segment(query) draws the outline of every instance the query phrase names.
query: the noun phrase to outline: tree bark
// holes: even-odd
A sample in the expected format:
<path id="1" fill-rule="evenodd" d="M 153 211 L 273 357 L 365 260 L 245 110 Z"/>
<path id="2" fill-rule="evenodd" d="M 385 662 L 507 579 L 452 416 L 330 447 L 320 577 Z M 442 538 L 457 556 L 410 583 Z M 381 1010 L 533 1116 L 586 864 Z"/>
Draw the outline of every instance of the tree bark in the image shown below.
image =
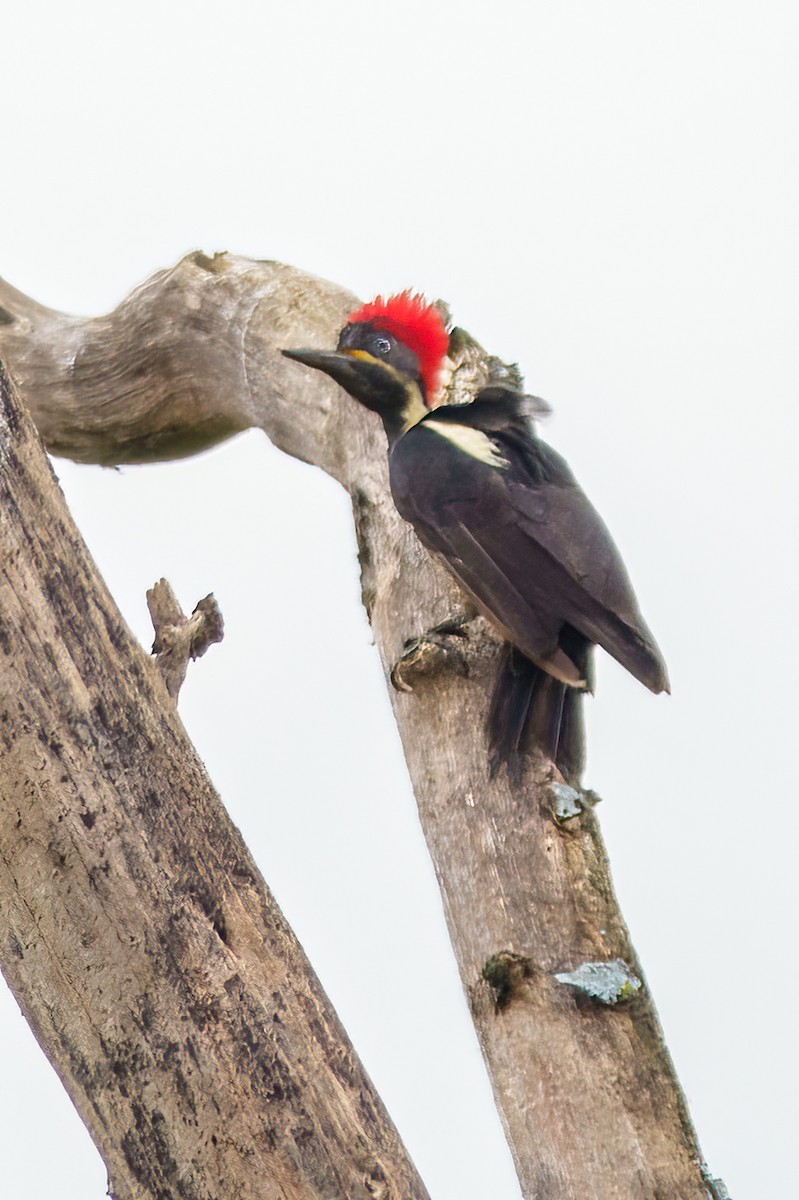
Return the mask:
<path id="1" fill-rule="evenodd" d="M 46 1054 L 65 1085 L 108 1167 L 110 1194 L 120 1200 L 424 1200 L 427 1194 L 333 1010 L 193 751 L 160 674 L 126 629 L 73 526 L 37 435 L 0 372 L 0 796 L 0 954 L 4 974 Z"/>
<path id="2" fill-rule="evenodd" d="M 459 966 L 525 1197 L 552 1200 L 699 1200 L 713 1194 L 655 1012 L 615 899 L 598 825 L 587 798 L 565 790 L 550 764 L 530 757 L 518 783 L 488 778 L 484 720 L 498 647 L 480 620 L 470 620 L 458 654 L 413 652 L 405 675 L 414 691 L 392 690 L 392 699 Z M 340 289 L 288 267 L 225 256 L 193 255 L 142 285 L 108 317 L 80 321 L 41 308 L 11 289 L 0 289 L 0 353 L 7 355 L 48 448 L 81 461 L 116 463 L 175 457 L 247 426 L 258 426 L 285 451 L 322 467 L 350 491 L 360 552 L 363 595 L 387 677 L 405 652 L 407 640 L 463 613 L 463 598 L 393 509 L 387 485 L 385 442 L 380 424 L 318 373 L 305 373 L 278 354 L 280 346 L 331 346 L 355 299 Z M 451 345 L 454 368 L 450 399 L 467 399 L 479 383 L 503 369 L 459 330 Z"/>

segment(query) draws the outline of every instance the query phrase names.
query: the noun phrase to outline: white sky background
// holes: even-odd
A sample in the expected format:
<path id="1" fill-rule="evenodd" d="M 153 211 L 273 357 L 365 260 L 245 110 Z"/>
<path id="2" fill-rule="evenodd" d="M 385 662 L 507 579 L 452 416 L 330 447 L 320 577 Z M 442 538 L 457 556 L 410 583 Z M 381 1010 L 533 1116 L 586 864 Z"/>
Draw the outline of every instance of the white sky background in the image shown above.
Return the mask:
<path id="1" fill-rule="evenodd" d="M 737 1200 L 783 1194 L 795 1178 L 796 802 L 794 779 L 797 575 L 797 68 L 798 9 L 791 3 L 334 3 L 106 3 L 5 5 L 0 27 L 4 103 L 0 273 L 46 305 L 92 315 L 114 306 L 135 283 L 195 247 L 286 260 L 349 287 L 363 297 L 408 284 L 448 300 L 455 318 L 495 353 L 521 363 L 529 387 L 556 409 L 543 434 L 563 452 L 614 532 L 671 671 L 673 697 L 655 699 L 605 658 L 591 708 L 589 782 L 605 797 L 600 815 L 624 912 L 646 969 L 707 1159 Z M 322 474 L 283 457 L 255 432 L 192 462 L 116 472 L 56 463 L 72 509 L 129 623 L 149 645 L 144 589 L 165 573 L 187 606 L 214 589 L 226 616 L 227 640 L 192 668 L 180 705 L 191 736 L 352 1036 L 435 1200 L 519 1196 L 457 978 L 374 648 L 361 609 L 348 499 Z M 0 996 L 0 1195 L 18 1200 L 92 1200 L 105 1194 L 103 1166 L 9 996 Z"/>

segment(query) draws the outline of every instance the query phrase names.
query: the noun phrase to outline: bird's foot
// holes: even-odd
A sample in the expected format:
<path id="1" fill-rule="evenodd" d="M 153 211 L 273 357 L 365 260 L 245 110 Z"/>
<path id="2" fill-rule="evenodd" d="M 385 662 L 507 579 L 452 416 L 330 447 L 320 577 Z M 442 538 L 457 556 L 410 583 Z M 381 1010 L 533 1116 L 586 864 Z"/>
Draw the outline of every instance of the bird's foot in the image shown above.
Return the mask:
<path id="1" fill-rule="evenodd" d="M 390 672 L 391 683 L 398 691 L 413 692 L 413 682 L 424 676 L 433 676 L 444 670 L 454 670 L 460 675 L 468 674 L 468 666 L 463 646 L 469 635 L 467 630 L 468 619 L 456 618 L 441 623 L 419 637 L 407 640 L 404 645 L 403 653 Z"/>

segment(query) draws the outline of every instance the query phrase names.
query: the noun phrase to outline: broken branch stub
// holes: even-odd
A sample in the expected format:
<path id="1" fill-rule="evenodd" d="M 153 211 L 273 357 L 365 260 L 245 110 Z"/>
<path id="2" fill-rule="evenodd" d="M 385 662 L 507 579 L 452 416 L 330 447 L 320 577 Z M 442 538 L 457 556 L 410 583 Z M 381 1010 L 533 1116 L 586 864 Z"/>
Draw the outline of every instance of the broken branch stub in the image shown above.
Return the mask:
<path id="1" fill-rule="evenodd" d="M 171 697 L 176 700 L 187 673 L 188 663 L 204 655 L 211 645 L 223 641 L 224 625 L 221 612 L 212 593 L 199 601 L 190 617 L 185 616 L 168 581 L 162 578 L 146 592 L 148 606 L 155 633 L 152 652 L 155 656 L 156 664 Z"/>

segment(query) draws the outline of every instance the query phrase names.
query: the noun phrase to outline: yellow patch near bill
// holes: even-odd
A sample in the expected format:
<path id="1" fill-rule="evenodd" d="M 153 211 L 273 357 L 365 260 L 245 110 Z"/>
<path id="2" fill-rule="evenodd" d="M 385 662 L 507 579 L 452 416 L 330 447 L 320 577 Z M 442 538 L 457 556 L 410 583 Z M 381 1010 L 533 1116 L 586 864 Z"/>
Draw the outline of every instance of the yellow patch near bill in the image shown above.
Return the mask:
<path id="1" fill-rule="evenodd" d="M 491 438 L 476 428 L 447 421 L 439 421 L 430 418 L 424 422 L 424 427 L 433 431 L 448 440 L 466 454 L 491 467 L 505 470 L 509 465 L 508 460 L 500 453 Z"/>

